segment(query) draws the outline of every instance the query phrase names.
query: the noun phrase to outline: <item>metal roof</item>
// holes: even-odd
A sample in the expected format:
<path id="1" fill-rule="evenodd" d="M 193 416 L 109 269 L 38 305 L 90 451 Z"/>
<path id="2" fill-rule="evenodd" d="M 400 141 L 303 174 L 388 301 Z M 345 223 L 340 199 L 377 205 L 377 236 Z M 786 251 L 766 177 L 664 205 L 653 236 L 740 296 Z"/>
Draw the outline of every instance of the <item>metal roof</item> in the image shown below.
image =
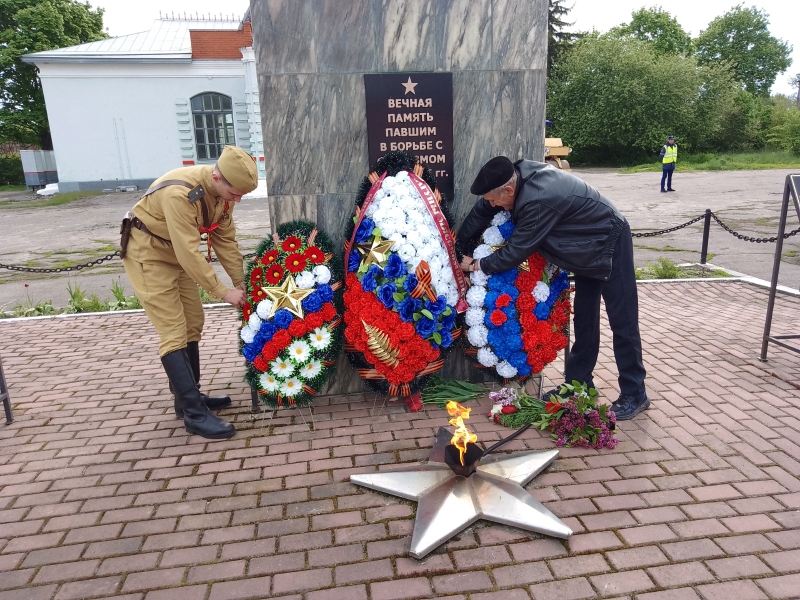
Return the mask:
<path id="1" fill-rule="evenodd" d="M 218 20 L 160 18 L 155 20 L 150 30 L 73 46 L 23 55 L 22 61 L 29 63 L 76 62 L 190 62 L 192 57 L 190 30 L 240 30 L 243 22 L 239 20 Z"/>

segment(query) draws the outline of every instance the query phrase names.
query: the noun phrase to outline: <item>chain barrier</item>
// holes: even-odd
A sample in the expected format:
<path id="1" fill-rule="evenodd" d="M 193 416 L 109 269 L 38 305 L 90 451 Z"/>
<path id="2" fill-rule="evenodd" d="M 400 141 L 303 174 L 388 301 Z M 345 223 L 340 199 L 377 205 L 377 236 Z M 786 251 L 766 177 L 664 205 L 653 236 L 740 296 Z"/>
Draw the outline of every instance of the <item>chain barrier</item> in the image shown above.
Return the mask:
<path id="1" fill-rule="evenodd" d="M 768 238 L 756 238 L 743 235 L 733 230 L 720 220 L 712 211 L 710 215 L 716 222 L 719 225 L 727 232 L 739 239 L 749 242 L 758 243 L 776 243 L 779 237 L 775 236 Z M 787 239 L 800 233 L 800 227 L 792 231 L 784 233 L 783 238 Z"/>
<path id="2" fill-rule="evenodd" d="M 705 215 L 702 215 L 698 217 L 680 225 L 667 229 L 657 231 L 640 233 L 631 233 L 632 237 L 651 237 L 660 235 L 676 231 L 684 228 L 695 223 L 704 219 Z"/>

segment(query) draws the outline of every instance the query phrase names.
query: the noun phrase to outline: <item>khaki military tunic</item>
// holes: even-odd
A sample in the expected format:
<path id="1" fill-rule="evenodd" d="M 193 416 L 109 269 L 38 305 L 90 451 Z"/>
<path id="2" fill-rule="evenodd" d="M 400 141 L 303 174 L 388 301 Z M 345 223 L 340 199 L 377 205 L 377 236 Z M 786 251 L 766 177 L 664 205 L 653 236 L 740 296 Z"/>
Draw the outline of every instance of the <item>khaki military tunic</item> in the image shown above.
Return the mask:
<path id="1" fill-rule="evenodd" d="M 204 226 L 201 202 L 206 202 L 211 223 L 219 223 L 218 227 L 209 233 L 213 250 L 235 287 L 244 281 L 243 259 L 236 240 L 236 232 L 232 214 L 236 202 L 227 202 L 213 196 L 212 166 L 196 166 L 173 170 L 154 182 L 154 186 L 163 180 L 174 179 L 186 181 L 193 186 L 201 185 L 205 191 L 204 199 L 190 202 L 188 198 L 189 189 L 178 185 L 166 187 L 142 198 L 133 208 L 133 212 L 153 234 L 171 242 L 170 244 L 137 229 L 132 230 L 123 264 L 136 294 L 159 335 L 159 352 L 160 356 L 185 347 L 187 342 L 200 341 L 204 320 L 198 285 L 206 290 L 210 296 L 220 300 L 230 289 L 220 282 L 214 270 L 200 251 L 200 228 Z"/>

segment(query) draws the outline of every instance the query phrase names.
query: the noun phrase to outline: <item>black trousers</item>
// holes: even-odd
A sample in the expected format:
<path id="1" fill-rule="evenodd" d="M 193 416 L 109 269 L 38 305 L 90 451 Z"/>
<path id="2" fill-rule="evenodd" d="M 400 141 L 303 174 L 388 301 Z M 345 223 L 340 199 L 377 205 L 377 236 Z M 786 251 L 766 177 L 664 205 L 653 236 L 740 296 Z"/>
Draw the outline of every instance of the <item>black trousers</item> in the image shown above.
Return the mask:
<path id="1" fill-rule="evenodd" d="M 633 258 L 633 247 L 630 228 L 626 222 L 615 247 L 610 277 L 608 281 L 575 275 L 574 314 L 574 329 L 575 339 L 565 370 L 565 379 L 568 383 L 574 380 L 592 384 L 592 374 L 597 362 L 600 345 L 600 298 L 604 299 L 610 327 L 613 335 L 613 350 L 619 374 L 618 378 L 621 394 L 639 395 L 645 391 L 644 380 L 646 374 L 642 359 L 642 347 L 638 321 L 638 299 Z"/>
<path id="2" fill-rule="evenodd" d="M 665 190 L 665 179 L 667 183 L 667 189 L 671 189 L 672 185 L 672 176 L 675 169 L 675 163 L 667 163 L 662 165 L 661 191 Z"/>

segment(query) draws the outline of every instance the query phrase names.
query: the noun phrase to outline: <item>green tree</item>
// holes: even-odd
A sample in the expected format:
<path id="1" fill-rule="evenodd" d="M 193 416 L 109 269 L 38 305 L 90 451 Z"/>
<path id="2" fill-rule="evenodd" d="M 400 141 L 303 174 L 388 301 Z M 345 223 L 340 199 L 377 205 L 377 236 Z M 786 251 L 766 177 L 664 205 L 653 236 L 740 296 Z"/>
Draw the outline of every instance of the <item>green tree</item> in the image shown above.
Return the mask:
<path id="1" fill-rule="evenodd" d="M 794 108 L 785 112 L 781 119 L 781 123 L 773 127 L 770 133 L 769 142 L 791 152 L 796 156 L 800 156 L 800 110 Z"/>
<path id="2" fill-rule="evenodd" d="M 784 72 L 790 65 L 791 46 L 784 41 L 771 36 L 768 28 L 769 22 L 767 13 L 755 7 L 745 8 L 740 4 L 711 22 L 706 30 L 702 31 L 695 42 L 699 64 L 727 64 L 732 71 L 736 80 L 750 93 L 757 96 L 767 97 L 778 74 Z"/>
<path id="3" fill-rule="evenodd" d="M 575 24 L 565 20 L 572 8 L 564 5 L 564 0 L 549 0 L 548 15 L 548 44 L 547 67 L 548 78 L 551 76 L 554 66 L 558 61 L 582 34 L 573 32 L 569 32 L 564 29 Z"/>
<path id="4" fill-rule="evenodd" d="M 658 7 L 642 8 L 632 13 L 632 18 L 630 22 L 612 29 L 609 34 L 623 37 L 628 36 L 642 41 L 651 42 L 656 55 L 675 54 L 686 56 L 692 52 L 692 41 L 690 36 L 670 13 Z"/>
<path id="5" fill-rule="evenodd" d="M 800 108 L 800 72 L 792 78 L 790 78 L 789 82 L 791 86 L 797 88 L 797 92 L 796 96 L 795 101 L 797 108 Z"/>
<path id="6" fill-rule="evenodd" d="M 15 141 L 23 143 L 36 143 L 46 147 L 49 140 L 49 128 L 41 84 L 36 66 L 22 62 L 20 57 L 25 54 L 80 44 L 105 38 L 102 23 L 103 8 L 92 9 L 89 3 L 80 3 L 74 0 L 0 0 L 0 141 Z"/>

